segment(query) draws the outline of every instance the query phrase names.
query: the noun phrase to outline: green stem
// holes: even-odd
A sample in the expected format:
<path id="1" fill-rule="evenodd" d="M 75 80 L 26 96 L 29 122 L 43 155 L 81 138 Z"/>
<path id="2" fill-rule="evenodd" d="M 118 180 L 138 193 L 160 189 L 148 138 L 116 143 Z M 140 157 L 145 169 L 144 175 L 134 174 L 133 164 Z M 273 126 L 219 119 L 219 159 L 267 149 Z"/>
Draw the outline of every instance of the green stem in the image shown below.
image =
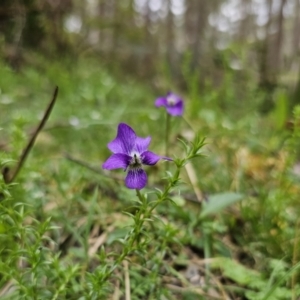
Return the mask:
<path id="1" fill-rule="evenodd" d="M 166 111 L 166 124 L 165 141 L 165 154 L 167 158 L 169 155 L 169 142 L 170 136 L 169 138 L 170 134 L 170 120 L 171 120 L 170 116 Z M 167 165 L 166 163 L 166 171 L 167 169 L 168 163 Z"/>
<path id="2" fill-rule="evenodd" d="M 151 215 L 152 211 L 160 204 L 167 199 L 170 191 L 174 185 L 174 181 L 175 182 L 178 180 L 182 166 L 178 166 L 176 170 L 174 175 L 172 179 L 166 187 L 164 191 L 160 197 L 152 206 L 148 211 L 147 213 L 147 217 Z"/>
<path id="3" fill-rule="evenodd" d="M 140 201 L 144 204 L 144 198 L 140 192 L 140 190 L 138 189 L 136 189 L 136 194 Z"/>
<path id="4" fill-rule="evenodd" d="M 124 247 L 122 252 L 104 278 L 104 280 L 107 280 L 111 275 L 118 265 L 120 265 L 122 261 L 126 258 L 132 250 L 135 242 L 138 242 L 140 235 L 141 229 L 144 223 L 144 217 L 142 217 L 142 216 L 145 211 L 145 197 L 141 194 L 139 189 L 136 189 L 136 194 L 142 204 L 141 204 L 137 213 L 136 214 L 136 223 L 133 231 L 130 237 L 129 237 L 127 246 Z"/>
<path id="5" fill-rule="evenodd" d="M 204 246 L 204 256 L 206 260 L 210 258 L 211 258 L 211 254 L 210 237 L 210 232 L 205 230 L 203 230 Z M 205 263 L 205 280 L 207 287 L 209 284 L 209 274 L 210 268 L 209 264 Z"/>

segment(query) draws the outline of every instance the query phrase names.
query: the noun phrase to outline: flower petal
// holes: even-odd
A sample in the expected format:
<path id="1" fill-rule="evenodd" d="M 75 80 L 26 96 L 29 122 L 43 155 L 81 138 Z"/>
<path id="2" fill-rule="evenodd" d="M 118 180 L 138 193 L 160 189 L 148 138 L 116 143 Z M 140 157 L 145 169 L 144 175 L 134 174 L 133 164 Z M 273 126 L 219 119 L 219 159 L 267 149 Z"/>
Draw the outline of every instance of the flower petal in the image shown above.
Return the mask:
<path id="1" fill-rule="evenodd" d="M 116 138 L 108 144 L 108 148 L 114 153 L 120 153 L 131 154 L 129 153 L 133 150 L 135 143 L 136 135 L 134 131 L 131 127 L 124 123 L 120 123 L 118 126 L 118 130 Z"/>
<path id="2" fill-rule="evenodd" d="M 121 153 L 111 155 L 103 164 L 101 168 L 109 170 L 121 168 L 126 169 L 128 166 L 131 159 L 131 158 L 129 155 Z"/>
<path id="3" fill-rule="evenodd" d="M 165 106 L 166 108 L 167 104 L 167 101 L 165 97 L 160 97 L 156 99 L 155 104 L 156 107 Z"/>
<path id="4" fill-rule="evenodd" d="M 161 158 L 160 156 L 150 151 L 144 151 L 146 152 L 142 153 L 141 157 L 142 159 L 142 163 L 146 165 L 155 165 Z"/>
<path id="5" fill-rule="evenodd" d="M 171 115 L 176 116 L 180 116 L 182 115 L 184 110 L 183 106 L 183 102 L 181 99 L 178 103 L 173 106 L 168 106 L 167 108 L 167 112 Z"/>
<path id="6" fill-rule="evenodd" d="M 127 175 L 125 179 L 125 183 L 128 188 L 131 189 L 140 189 L 144 188 L 147 183 L 147 175 L 145 171 L 143 169 L 139 168 L 134 168 L 136 169 L 129 170 Z"/>
<path id="7" fill-rule="evenodd" d="M 151 137 L 150 136 L 145 138 L 137 137 L 136 136 L 135 148 L 140 154 L 146 151 L 147 150 L 149 145 L 151 141 Z"/>

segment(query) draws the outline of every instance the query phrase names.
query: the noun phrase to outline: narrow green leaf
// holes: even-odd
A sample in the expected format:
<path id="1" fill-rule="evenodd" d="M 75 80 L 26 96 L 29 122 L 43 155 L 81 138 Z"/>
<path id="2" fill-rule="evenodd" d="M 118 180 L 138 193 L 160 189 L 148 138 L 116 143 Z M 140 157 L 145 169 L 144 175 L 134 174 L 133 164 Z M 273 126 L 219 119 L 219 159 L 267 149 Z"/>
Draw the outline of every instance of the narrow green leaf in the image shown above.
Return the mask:
<path id="1" fill-rule="evenodd" d="M 230 279 L 239 284 L 249 287 L 262 287 L 267 284 L 263 280 L 263 279 L 262 275 L 258 272 L 254 270 L 247 268 L 238 262 L 229 258 L 225 258 L 221 257 L 220 258 L 214 259 L 211 265 L 213 269 L 214 268 L 219 268 L 222 270 L 223 276 L 230 278 Z"/>
<path id="2" fill-rule="evenodd" d="M 203 209 L 201 213 L 200 217 L 203 218 L 209 215 L 218 213 L 220 212 L 229 206 L 237 202 L 242 200 L 244 197 L 244 195 L 238 193 L 228 192 L 226 193 L 216 194 L 209 197 L 207 202 L 203 205 Z"/>

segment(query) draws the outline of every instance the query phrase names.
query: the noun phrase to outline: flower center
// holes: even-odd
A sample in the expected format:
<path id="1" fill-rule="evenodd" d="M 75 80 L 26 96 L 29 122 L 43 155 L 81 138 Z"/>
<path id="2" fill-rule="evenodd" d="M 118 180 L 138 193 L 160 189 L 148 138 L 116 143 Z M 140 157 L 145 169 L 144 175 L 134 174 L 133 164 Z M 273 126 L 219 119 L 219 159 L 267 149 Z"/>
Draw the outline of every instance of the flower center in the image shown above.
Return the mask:
<path id="1" fill-rule="evenodd" d="M 166 99 L 168 104 L 168 105 L 173 106 L 177 103 L 177 101 L 176 97 L 172 96 L 174 95 L 169 95 L 169 97 L 168 95 Z"/>
<path id="2" fill-rule="evenodd" d="M 136 168 L 140 168 L 142 165 L 142 160 L 139 154 L 137 153 L 133 153 L 131 154 L 132 158 L 129 164 L 129 167 L 132 169 Z"/>

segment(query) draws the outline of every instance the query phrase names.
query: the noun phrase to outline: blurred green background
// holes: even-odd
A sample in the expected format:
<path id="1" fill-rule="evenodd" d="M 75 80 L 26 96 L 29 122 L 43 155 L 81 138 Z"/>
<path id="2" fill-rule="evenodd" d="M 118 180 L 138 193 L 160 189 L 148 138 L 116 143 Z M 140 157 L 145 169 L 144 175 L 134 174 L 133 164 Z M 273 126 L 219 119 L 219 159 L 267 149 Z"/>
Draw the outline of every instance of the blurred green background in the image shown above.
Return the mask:
<path id="1" fill-rule="evenodd" d="M 48 62 L 75 67 L 80 60 L 94 58 L 99 68 L 107 68 L 125 81 L 132 77 L 143 81 L 155 91 L 162 91 L 174 86 L 182 92 L 193 89 L 193 95 L 203 94 L 207 89 L 213 92 L 208 102 L 215 101 L 220 108 L 253 109 L 263 112 L 269 112 L 276 103 L 276 91 L 278 87 L 288 94 L 290 107 L 299 101 L 300 86 L 299 81 L 299 19 L 299 0 L 142 0 L 124 0 L 120 1 L 90 0 L 83 1 L 69 0 L 62 1 L 16 0 L 2 0 L 0 8 L 0 43 L 2 59 L 18 71 L 26 65 L 33 66 L 40 65 L 41 57 Z M 1 88 L 5 90 L 5 81 L 1 78 Z M 254 93 L 256 97 L 250 97 L 249 93 Z M 49 74 L 45 69 L 43 75 Z M 227 85 L 232 85 L 229 91 Z"/>

